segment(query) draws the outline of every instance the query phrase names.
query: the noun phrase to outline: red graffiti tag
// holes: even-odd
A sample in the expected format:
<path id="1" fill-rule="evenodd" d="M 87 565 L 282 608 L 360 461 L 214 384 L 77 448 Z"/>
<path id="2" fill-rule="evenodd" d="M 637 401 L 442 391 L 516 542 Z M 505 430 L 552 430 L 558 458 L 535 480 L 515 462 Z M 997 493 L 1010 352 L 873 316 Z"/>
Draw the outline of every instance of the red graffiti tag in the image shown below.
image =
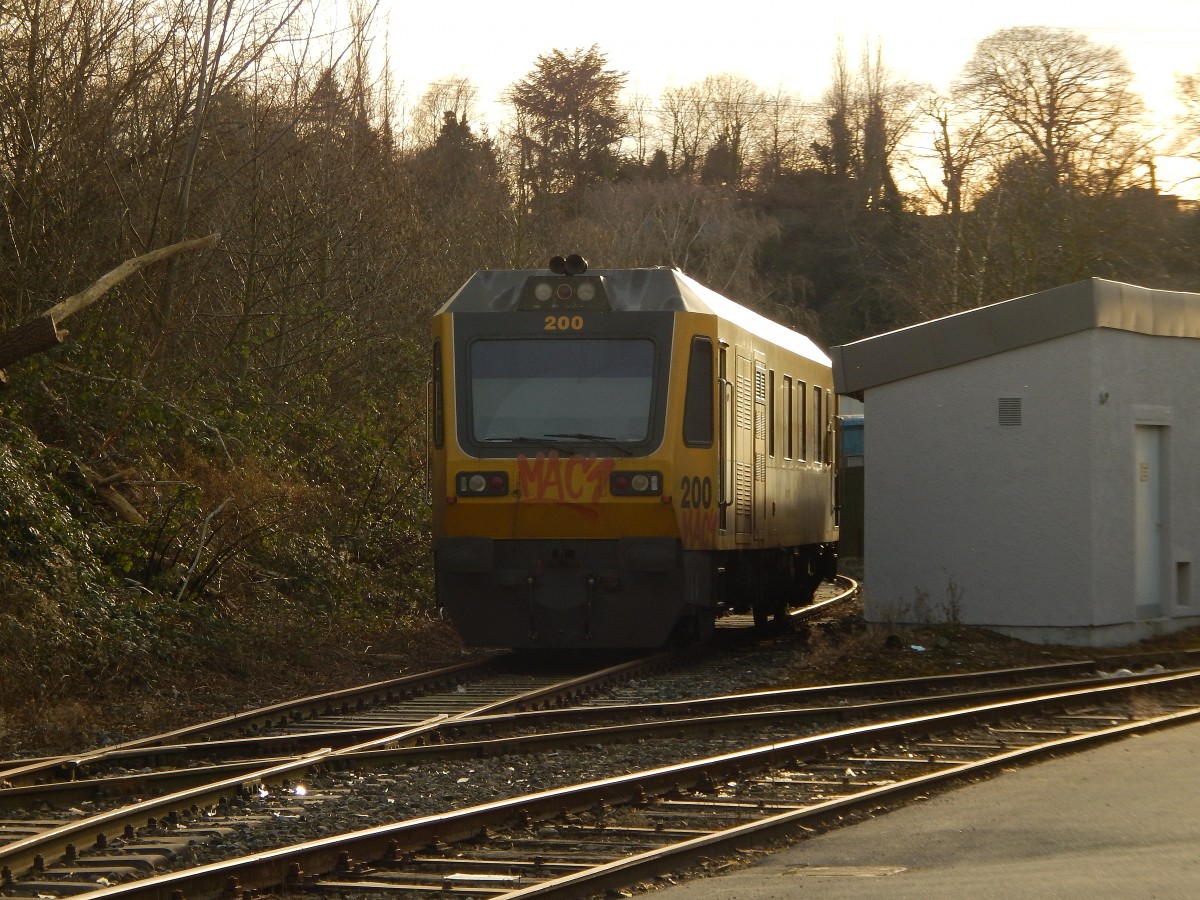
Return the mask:
<path id="1" fill-rule="evenodd" d="M 678 520 L 680 528 L 682 545 L 687 549 L 707 549 L 715 546 L 715 540 L 718 515 L 716 510 L 710 509 L 695 508 L 678 510 Z"/>
<path id="2" fill-rule="evenodd" d="M 518 490 L 523 501 L 532 502 L 573 504 L 598 502 L 606 494 L 607 476 L 615 467 L 615 460 L 578 456 L 561 459 L 556 451 L 551 451 L 548 456 L 540 452 L 532 460 L 523 454 L 517 457 Z"/>

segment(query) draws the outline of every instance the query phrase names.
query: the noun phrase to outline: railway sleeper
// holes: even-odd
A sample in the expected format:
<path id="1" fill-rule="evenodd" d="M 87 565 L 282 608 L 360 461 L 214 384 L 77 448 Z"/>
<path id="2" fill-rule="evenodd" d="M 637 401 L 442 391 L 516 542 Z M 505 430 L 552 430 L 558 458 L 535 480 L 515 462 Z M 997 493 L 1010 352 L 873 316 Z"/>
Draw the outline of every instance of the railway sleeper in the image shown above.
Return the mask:
<path id="1" fill-rule="evenodd" d="M 500 863 L 510 867 L 538 871 L 557 871 L 568 872 L 589 869 L 588 864 L 584 863 L 564 861 L 549 861 L 539 858 L 531 858 L 527 855 L 502 854 L 495 857 L 482 858 L 477 856 L 467 857 L 417 857 L 409 860 L 408 864 L 415 867 L 423 866 L 434 869 L 473 868 L 493 867 Z"/>

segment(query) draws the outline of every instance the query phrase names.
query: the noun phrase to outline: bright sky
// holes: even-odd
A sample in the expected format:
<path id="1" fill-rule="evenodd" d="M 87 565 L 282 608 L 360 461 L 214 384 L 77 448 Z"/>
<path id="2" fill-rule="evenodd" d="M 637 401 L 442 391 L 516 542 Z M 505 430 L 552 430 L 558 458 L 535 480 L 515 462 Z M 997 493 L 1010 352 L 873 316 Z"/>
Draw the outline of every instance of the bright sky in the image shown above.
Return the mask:
<path id="1" fill-rule="evenodd" d="M 1086 0 L 1004 0 L 987 4 L 965 0 L 820 0 L 739 0 L 721 4 L 676 2 L 672 0 L 600 0 L 587 4 L 545 0 L 505 3 L 459 0 L 449 7 L 427 6 L 422 13 L 406 0 L 381 0 L 381 11 L 387 17 L 392 68 L 411 100 L 421 95 L 429 83 L 451 76 L 467 76 L 479 89 L 484 114 L 508 86 L 530 73 L 539 55 L 598 45 L 612 68 L 628 73 L 628 89 L 656 100 L 664 87 L 687 85 L 721 73 L 740 74 L 771 93 L 779 87 L 803 100 L 817 100 L 830 82 L 831 64 L 840 37 L 849 63 L 855 69 L 867 42 L 882 49 L 884 63 L 896 77 L 947 89 L 982 39 L 1002 28 L 1029 25 L 1064 27 L 1081 32 L 1097 43 L 1119 47 L 1135 73 L 1137 87 L 1161 128 L 1169 128 L 1179 107 L 1174 96 L 1176 74 L 1200 72 L 1200 0 L 1145 0 L 1127 5 Z"/>

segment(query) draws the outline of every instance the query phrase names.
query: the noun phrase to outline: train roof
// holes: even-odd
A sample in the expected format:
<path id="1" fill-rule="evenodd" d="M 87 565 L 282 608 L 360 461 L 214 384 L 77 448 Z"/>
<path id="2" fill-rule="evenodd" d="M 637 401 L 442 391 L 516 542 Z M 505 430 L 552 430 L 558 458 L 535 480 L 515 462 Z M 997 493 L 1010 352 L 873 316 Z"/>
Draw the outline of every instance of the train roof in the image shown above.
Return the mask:
<path id="1" fill-rule="evenodd" d="M 838 393 L 861 397 L 863 390 L 1097 327 L 1160 336 L 1200 338 L 1200 294 L 1153 289 L 1097 278 L 1092 278 L 966 311 L 832 348 L 835 385 Z"/>
<path id="2" fill-rule="evenodd" d="M 675 269 L 659 267 L 626 269 L 587 269 L 587 275 L 603 277 L 611 309 L 615 311 L 686 311 L 714 315 L 764 339 L 824 366 L 831 365 L 830 357 L 809 338 L 725 297 Z M 550 270 L 482 270 L 477 272 L 438 310 L 438 314 L 516 311 L 524 285 L 530 278 L 551 275 Z"/>

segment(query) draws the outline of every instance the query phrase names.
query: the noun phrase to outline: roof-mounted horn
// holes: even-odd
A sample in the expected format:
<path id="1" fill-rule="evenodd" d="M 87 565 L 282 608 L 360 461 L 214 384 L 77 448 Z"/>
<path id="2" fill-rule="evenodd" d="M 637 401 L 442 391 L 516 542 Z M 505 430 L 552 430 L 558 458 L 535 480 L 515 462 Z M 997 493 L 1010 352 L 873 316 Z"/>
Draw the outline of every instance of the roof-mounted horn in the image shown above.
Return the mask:
<path id="1" fill-rule="evenodd" d="M 588 270 L 587 261 L 579 254 L 575 253 L 564 257 L 557 255 L 551 258 L 549 265 L 550 270 L 556 274 L 571 276 L 583 275 Z"/>

